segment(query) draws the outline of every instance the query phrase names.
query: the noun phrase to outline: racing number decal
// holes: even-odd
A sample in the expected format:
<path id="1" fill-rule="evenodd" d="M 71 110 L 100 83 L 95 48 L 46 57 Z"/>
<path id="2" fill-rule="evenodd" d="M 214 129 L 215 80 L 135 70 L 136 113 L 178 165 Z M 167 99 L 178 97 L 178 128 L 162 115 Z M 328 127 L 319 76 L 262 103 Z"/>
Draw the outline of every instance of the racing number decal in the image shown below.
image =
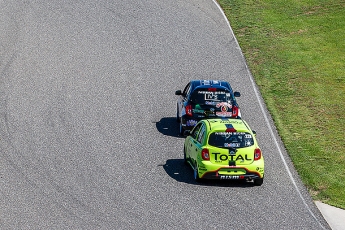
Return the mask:
<path id="1" fill-rule="evenodd" d="M 218 95 L 214 94 L 211 92 L 207 94 L 205 94 L 205 100 L 218 100 Z"/>

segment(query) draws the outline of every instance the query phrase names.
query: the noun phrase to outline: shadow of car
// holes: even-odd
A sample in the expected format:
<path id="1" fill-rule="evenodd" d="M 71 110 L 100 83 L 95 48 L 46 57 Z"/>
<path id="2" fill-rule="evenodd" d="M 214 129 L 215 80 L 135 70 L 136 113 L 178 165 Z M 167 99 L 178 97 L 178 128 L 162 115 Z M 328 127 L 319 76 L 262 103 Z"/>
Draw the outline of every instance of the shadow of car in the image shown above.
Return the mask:
<path id="1" fill-rule="evenodd" d="M 209 180 L 205 180 L 201 182 L 196 182 L 193 177 L 193 173 L 192 169 L 185 164 L 183 159 L 168 159 L 164 165 L 161 165 L 168 175 L 175 180 L 179 182 L 190 184 L 202 185 L 207 186 L 228 187 L 242 187 L 246 188 L 255 187 L 249 183 L 247 183 L 243 181 L 221 181 Z"/>
<path id="2" fill-rule="evenodd" d="M 183 136 L 179 134 L 179 129 L 177 125 L 176 124 L 176 117 L 165 117 L 160 120 L 161 121 L 156 122 L 156 127 L 159 132 L 167 136 L 178 137 L 182 138 Z"/>

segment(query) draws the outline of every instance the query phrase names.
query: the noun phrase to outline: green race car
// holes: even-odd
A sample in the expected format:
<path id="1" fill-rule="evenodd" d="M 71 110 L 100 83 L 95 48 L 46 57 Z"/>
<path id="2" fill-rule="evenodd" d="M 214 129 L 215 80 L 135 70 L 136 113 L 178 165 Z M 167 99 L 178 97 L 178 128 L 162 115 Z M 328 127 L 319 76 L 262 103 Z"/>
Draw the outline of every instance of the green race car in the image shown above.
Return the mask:
<path id="1" fill-rule="evenodd" d="M 253 181 L 255 185 L 262 185 L 264 177 L 264 159 L 255 137 L 256 133 L 248 125 L 243 119 L 225 118 L 223 119 L 208 119 L 199 121 L 197 125 L 190 131 L 185 131 L 186 138 L 184 145 L 184 161 L 192 167 L 194 171 L 194 177 L 197 182 L 203 179 L 232 180 L 240 180 Z"/>

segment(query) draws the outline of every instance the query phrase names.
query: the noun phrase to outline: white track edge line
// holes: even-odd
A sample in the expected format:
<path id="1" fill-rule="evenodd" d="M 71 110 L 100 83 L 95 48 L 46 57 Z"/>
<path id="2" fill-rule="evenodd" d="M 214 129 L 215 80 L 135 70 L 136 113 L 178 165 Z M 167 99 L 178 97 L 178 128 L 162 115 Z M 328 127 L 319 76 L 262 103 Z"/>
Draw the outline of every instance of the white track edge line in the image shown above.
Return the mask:
<path id="1" fill-rule="evenodd" d="M 314 214 L 304 198 L 294 179 L 285 159 L 281 149 L 277 140 L 274 134 L 272 127 L 266 114 L 265 111 L 264 107 L 260 99 L 258 91 L 257 91 L 253 77 L 245 60 L 245 58 L 243 54 L 239 44 L 231 27 L 230 23 L 227 18 L 224 12 L 216 0 L 212 0 L 221 12 L 226 22 L 235 41 L 241 52 L 240 52 L 245 64 L 246 69 L 249 75 L 250 80 L 255 93 L 256 97 L 258 101 L 266 123 L 272 137 L 274 141 L 280 156 L 282 160 L 286 170 L 299 196 L 309 212 L 322 228 L 325 229 L 325 228 Z"/>

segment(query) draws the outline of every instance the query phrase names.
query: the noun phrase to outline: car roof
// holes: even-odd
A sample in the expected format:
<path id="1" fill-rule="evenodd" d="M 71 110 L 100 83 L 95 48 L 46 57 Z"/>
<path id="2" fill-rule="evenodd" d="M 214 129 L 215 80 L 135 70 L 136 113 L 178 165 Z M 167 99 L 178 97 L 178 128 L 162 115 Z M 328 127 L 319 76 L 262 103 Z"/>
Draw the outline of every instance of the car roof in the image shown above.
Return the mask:
<path id="1" fill-rule="evenodd" d="M 224 89 L 225 88 L 231 91 L 232 91 L 232 89 L 230 85 L 227 81 L 219 80 L 193 80 L 190 82 L 193 90 L 200 87 L 201 88 L 211 87 L 216 88 Z"/>
<path id="2" fill-rule="evenodd" d="M 220 132 L 251 132 L 251 130 L 245 121 L 241 119 L 233 118 L 221 118 L 217 119 L 206 119 L 205 122 L 209 124 L 208 125 L 210 129 L 211 132 L 217 131 Z"/>

